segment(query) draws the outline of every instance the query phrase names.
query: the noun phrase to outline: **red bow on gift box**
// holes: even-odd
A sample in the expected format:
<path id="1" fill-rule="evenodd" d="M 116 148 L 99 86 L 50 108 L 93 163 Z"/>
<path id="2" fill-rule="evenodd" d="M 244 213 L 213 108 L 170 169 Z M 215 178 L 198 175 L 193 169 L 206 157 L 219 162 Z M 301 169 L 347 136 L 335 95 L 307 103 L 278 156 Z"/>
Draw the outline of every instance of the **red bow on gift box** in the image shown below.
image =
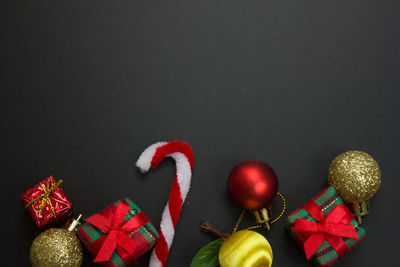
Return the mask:
<path id="1" fill-rule="evenodd" d="M 313 222 L 305 219 L 296 219 L 293 230 L 297 232 L 303 232 L 310 235 L 304 243 L 304 248 L 307 259 L 311 257 L 319 247 L 325 240 L 329 242 L 333 249 L 341 256 L 347 253 L 349 249 L 342 237 L 354 238 L 354 239 L 358 238 L 354 226 L 349 224 L 353 219 L 353 217 L 348 210 L 339 205 L 332 209 L 332 210 L 325 218 L 321 209 L 314 201 L 310 201 L 304 208 L 317 222 Z"/>
<path id="2" fill-rule="evenodd" d="M 87 222 L 100 229 L 106 233 L 96 240 L 94 245 L 102 245 L 94 261 L 95 262 L 99 262 L 108 261 L 116 248 L 122 259 L 123 258 L 128 258 L 132 256 L 138 246 L 137 243 L 128 236 L 129 232 L 134 231 L 146 224 L 148 220 L 144 213 L 139 213 L 121 226 L 126 214 L 130 211 L 130 207 L 124 203 L 120 202 L 114 212 L 110 212 L 109 216 L 105 216 L 98 214 L 96 214 L 86 219 Z"/>

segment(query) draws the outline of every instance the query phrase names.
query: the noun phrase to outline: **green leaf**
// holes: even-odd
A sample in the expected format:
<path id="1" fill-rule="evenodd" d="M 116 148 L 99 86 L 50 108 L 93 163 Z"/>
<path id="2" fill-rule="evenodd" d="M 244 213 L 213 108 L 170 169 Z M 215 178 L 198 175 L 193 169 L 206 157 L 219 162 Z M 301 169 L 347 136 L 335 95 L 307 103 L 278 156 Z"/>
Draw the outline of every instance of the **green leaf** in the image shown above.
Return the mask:
<path id="1" fill-rule="evenodd" d="M 215 267 L 219 266 L 219 252 L 220 248 L 224 242 L 226 240 L 220 239 L 219 239 L 210 243 L 198 251 L 198 252 L 193 259 L 190 265 L 190 267 Z"/>

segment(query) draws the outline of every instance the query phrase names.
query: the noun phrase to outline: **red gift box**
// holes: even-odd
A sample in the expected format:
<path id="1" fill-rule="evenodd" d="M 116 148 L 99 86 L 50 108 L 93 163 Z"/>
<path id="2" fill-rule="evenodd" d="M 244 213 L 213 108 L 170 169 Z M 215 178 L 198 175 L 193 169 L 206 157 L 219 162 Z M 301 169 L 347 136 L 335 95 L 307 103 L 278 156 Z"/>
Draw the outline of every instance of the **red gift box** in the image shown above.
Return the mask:
<path id="1" fill-rule="evenodd" d="M 61 222 L 71 216 L 72 212 L 72 204 L 60 186 L 62 180 L 56 181 L 53 176 L 50 176 L 31 188 L 30 188 L 20 195 L 20 199 L 27 212 L 37 227 L 42 228 L 47 227 L 57 222 Z"/>
<path id="2" fill-rule="evenodd" d="M 145 214 L 134 202 L 127 198 L 123 198 L 115 202 L 107 207 L 99 213 L 87 218 L 77 233 L 78 237 L 95 258 L 94 262 L 99 262 L 101 266 L 114 267 L 123 267 L 135 265 L 137 261 L 141 256 L 152 248 L 159 236 L 157 231 L 151 223 Z"/>
<path id="3" fill-rule="evenodd" d="M 363 241 L 366 236 L 366 232 L 357 222 L 351 212 L 339 196 L 333 187 L 328 187 L 306 203 L 301 207 L 292 212 L 288 217 L 286 224 L 288 230 L 300 247 L 304 250 L 307 259 L 313 260 L 316 266 L 332 266 L 335 262 L 357 246 Z"/>

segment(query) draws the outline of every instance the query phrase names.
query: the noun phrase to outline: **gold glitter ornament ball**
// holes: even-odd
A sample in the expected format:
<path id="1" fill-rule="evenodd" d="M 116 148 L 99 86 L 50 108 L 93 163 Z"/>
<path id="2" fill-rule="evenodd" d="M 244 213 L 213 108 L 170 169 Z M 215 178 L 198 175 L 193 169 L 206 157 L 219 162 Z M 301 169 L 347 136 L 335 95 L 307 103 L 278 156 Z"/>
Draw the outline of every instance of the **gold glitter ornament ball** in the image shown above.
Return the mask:
<path id="1" fill-rule="evenodd" d="M 81 265 L 83 256 L 81 245 L 75 234 L 63 228 L 52 228 L 45 231 L 35 238 L 30 249 L 30 263 L 32 267 L 78 267 Z"/>
<path id="2" fill-rule="evenodd" d="M 378 163 L 367 153 L 360 151 L 347 151 L 337 156 L 330 165 L 328 176 L 328 183 L 336 188 L 339 194 L 346 202 L 355 203 L 366 201 L 370 199 L 377 191 L 381 182 L 381 172 Z"/>

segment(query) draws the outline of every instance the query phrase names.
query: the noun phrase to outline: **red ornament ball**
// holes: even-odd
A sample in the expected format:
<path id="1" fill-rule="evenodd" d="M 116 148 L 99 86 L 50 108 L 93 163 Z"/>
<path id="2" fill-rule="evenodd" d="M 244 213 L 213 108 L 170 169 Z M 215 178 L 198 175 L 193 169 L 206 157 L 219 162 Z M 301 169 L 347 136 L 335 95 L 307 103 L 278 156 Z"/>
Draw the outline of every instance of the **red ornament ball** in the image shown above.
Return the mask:
<path id="1" fill-rule="evenodd" d="M 231 196 L 243 209 L 255 210 L 264 208 L 271 204 L 275 197 L 278 191 L 278 182 L 276 172 L 267 164 L 258 160 L 248 160 L 240 163 L 234 167 L 229 176 L 228 183 L 228 189 Z"/>

